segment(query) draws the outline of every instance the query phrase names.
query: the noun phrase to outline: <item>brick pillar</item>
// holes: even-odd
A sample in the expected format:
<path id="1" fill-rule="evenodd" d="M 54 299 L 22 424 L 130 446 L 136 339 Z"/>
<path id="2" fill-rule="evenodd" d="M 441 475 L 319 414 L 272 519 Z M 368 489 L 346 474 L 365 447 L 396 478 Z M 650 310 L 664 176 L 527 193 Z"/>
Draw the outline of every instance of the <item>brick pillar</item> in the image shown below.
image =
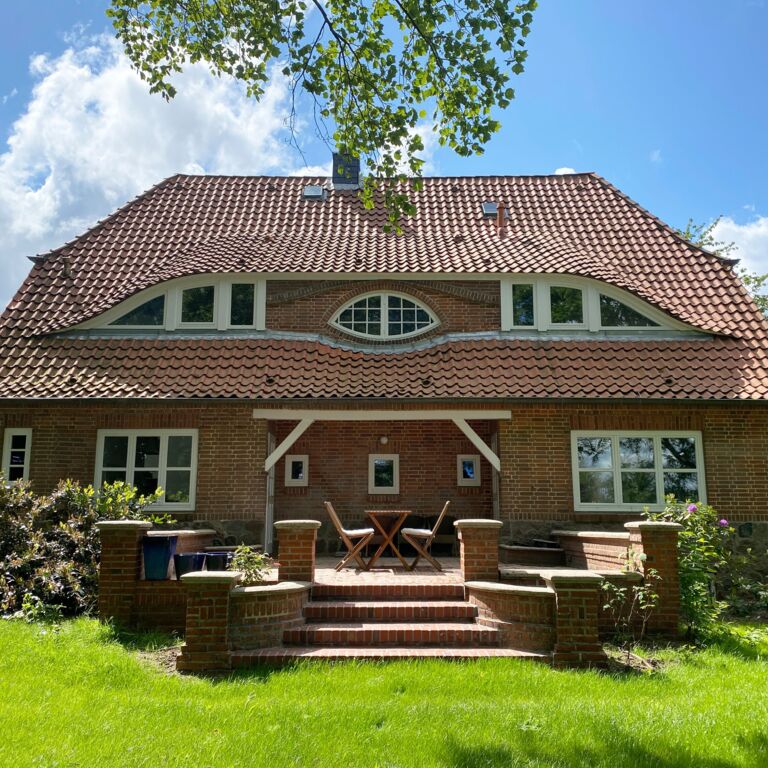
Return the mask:
<path id="1" fill-rule="evenodd" d="M 230 593 L 232 588 L 240 578 L 240 573 L 235 571 L 201 571 L 185 574 L 181 578 L 187 598 L 185 637 L 185 642 L 176 663 L 178 669 L 184 671 L 215 671 L 226 670 L 231 668 L 228 635 L 228 630 L 230 607 Z"/>
<path id="2" fill-rule="evenodd" d="M 121 520 L 119 521 L 103 521 L 96 524 L 100 534 L 101 546 L 101 553 L 99 575 L 99 619 L 104 620 L 113 619 L 117 624 L 127 625 L 132 624 L 136 586 L 140 577 L 142 560 L 141 543 L 148 530 L 152 528 L 152 524 L 144 521 Z"/>
<path id="3" fill-rule="evenodd" d="M 278 578 L 280 582 L 291 581 L 308 582 L 312 583 L 314 579 L 316 556 L 315 552 L 317 532 L 321 525 L 320 521 L 310 520 L 287 520 L 274 523 L 278 538 L 278 559 L 279 563 Z"/>
<path id="4" fill-rule="evenodd" d="M 499 536 L 502 525 L 500 521 L 485 519 L 464 519 L 455 521 L 460 545 L 460 553 L 462 577 L 464 581 L 498 581 L 499 575 Z"/>
<path id="5" fill-rule="evenodd" d="M 600 667 L 606 665 L 606 657 L 599 639 L 598 628 L 598 619 L 601 602 L 601 589 L 602 577 L 592 572 L 575 570 L 570 573 L 561 571 L 542 572 L 542 577 L 548 586 L 555 591 L 556 606 L 555 613 L 555 644 L 553 656 L 553 665 L 559 667 Z"/>
<path id="6" fill-rule="evenodd" d="M 660 578 L 657 588 L 659 603 L 655 611 L 651 614 L 648 624 L 648 632 L 676 636 L 680 629 L 680 583 L 678 567 L 678 532 L 684 529 L 682 525 L 670 522 L 642 521 L 632 521 L 623 525 L 630 532 L 630 548 L 647 556 L 640 564 L 642 570 L 655 569 Z"/>

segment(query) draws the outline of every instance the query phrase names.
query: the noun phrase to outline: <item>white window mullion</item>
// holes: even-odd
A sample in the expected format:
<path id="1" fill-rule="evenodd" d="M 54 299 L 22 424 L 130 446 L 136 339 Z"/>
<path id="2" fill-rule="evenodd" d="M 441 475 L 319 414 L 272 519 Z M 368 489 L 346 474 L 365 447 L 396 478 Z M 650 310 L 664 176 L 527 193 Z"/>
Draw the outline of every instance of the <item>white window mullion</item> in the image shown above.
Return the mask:
<path id="1" fill-rule="evenodd" d="M 583 291 L 584 299 L 585 323 L 590 332 L 596 332 L 600 330 L 600 321 L 599 292 L 592 286 L 586 286 Z"/>
<path id="2" fill-rule="evenodd" d="M 389 323 L 388 319 L 389 315 L 389 307 L 388 303 L 389 295 L 385 293 L 382 297 L 382 303 L 381 334 L 383 338 L 389 338 Z"/>
<path id="3" fill-rule="evenodd" d="M 548 283 L 540 280 L 535 283 L 534 319 L 536 328 L 540 331 L 546 331 L 551 326 L 550 287 Z"/>
<path id="4" fill-rule="evenodd" d="M 501 278 L 500 283 L 500 319 L 502 331 L 508 331 L 512 329 L 514 325 L 513 296 L 514 284 L 510 278 Z"/>
<path id="5" fill-rule="evenodd" d="M 614 503 L 619 504 L 623 503 L 621 476 L 621 469 L 619 443 L 620 437 L 615 433 L 611 433 L 612 454 L 614 481 Z"/>
<path id="6" fill-rule="evenodd" d="M 180 291 L 177 287 L 167 290 L 165 305 L 165 330 L 170 331 L 176 330 L 180 317 Z"/>
<path id="7" fill-rule="evenodd" d="M 216 320 L 216 326 L 217 330 L 226 330 L 229 326 L 229 310 L 231 302 L 231 289 L 232 283 L 224 280 L 218 280 L 214 287 L 214 312 Z"/>
<path id="8" fill-rule="evenodd" d="M 661 435 L 657 435 L 653 437 L 654 445 L 654 467 L 656 475 L 656 486 L 657 504 L 663 504 L 665 500 L 663 478 L 663 466 L 661 448 Z"/>
<path id="9" fill-rule="evenodd" d="M 266 330 L 266 306 L 267 284 L 266 279 L 260 278 L 255 281 L 254 296 L 254 311 L 255 315 L 254 320 L 255 330 Z"/>
<path id="10" fill-rule="evenodd" d="M 165 502 L 166 475 L 167 463 L 167 454 L 169 441 L 169 437 L 167 434 L 160 437 L 160 452 L 158 464 L 158 487 L 163 488 L 163 495 L 161 501 Z"/>
<path id="11" fill-rule="evenodd" d="M 128 452 L 126 464 L 126 483 L 134 487 L 134 473 L 135 455 L 137 435 L 133 434 L 129 435 L 128 444 Z"/>

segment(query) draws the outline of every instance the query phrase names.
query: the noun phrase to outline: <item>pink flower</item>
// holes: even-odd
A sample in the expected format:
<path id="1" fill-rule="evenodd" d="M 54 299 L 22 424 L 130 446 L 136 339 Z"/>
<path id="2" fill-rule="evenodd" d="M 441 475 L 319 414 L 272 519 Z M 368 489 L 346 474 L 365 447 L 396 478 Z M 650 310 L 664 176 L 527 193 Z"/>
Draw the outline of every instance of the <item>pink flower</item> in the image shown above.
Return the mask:
<path id="1" fill-rule="evenodd" d="M 687 511 L 690 513 L 695 513 L 699 510 L 696 504 L 691 504 L 687 507 Z"/>
<path id="2" fill-rule="evenodd" d="M 719 526 L 722 527 L 728 527 L 729 523 L 727 519 L 720 519 L 718 523 Z"/>

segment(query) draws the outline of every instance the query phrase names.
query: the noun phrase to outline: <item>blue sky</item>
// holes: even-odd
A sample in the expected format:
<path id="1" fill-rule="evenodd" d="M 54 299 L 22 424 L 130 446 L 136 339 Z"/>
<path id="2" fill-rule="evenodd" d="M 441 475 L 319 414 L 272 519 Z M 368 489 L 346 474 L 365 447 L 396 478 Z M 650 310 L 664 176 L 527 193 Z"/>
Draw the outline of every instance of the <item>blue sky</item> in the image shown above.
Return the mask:
<path id="1" fill-rule="evenodd" d="M 433 175 L 550 173 L 559 168 L 597 171 L 668 223 L 682 227 L 689 216 L 703 222 L 724 214 L 719 236 L 737 242 L 746 265 L 768 272 L 768 104 L 765 79 L 768 68 L 768 4 L 763 0 L 693 0 L 626 2 L 611 0 L 542 0 L 533 22 L 526 73 L 514 82 L 518 97 L 501 116 L 503 127 L 482 157 L 460 158 L 432 146 L 428 164 Z M 24 257 L 60 244 L 164 176 L 179 171 L 288 173 L 301 171 L 302 161 L 286 147 L 280 130 L 284 95 L 277 84 L 263 106 L 247 102 L 236 84 L 212 82 L 201 69 L 186 74 L 180 84 L 183 95 L 169 106 L 144 92 L 110 42 L 105 0 L 27 0 L 22 3 L 4 3 L 0 11 L 0 307 L 7 302 L 29 267 Z M 308 141 L 308 163 L 322 167 L 328 160 L 325 146 Z"/>

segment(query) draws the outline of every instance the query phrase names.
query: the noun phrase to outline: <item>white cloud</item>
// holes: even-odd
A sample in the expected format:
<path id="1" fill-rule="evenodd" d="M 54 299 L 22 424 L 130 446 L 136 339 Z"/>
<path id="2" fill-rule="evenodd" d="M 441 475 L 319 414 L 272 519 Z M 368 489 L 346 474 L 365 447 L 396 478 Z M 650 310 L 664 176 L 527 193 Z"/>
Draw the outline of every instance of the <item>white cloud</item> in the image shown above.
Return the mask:
<path id="1" fill-rule="evenodd" d="M 137 77 L 114 40 L 105 36 L 69 42 L 69 46 L 59 57 L 37 56 L 30 61 L 30 73 L 35 83 L 29 103 L 12 127 L 6 151 L 0 157 L 0 309 L 5 305 L 31 266 L 25 257 L 59 246 L 143 190 L 175 172 L 236 174 L 281 173 L 296 164 L 296 156 L 284 140 L 288 104 L 286 83 L 278 76 L 273 77 L 260 103 L 248 98 L 235 80 L 213 78 L 203 65 L 193 65 L 177 78 L 178 96 L 169 103 L 148 92 L 148 86 Z"/>
<path id="2" fill-rule="evenodd" d="M 576 173 L 575 169 L 570 167 L 557 167 L 554 172 L 555 175 L 567 175 Z"/>
<path id="3" fill-rule="evenodd" d="M 768 273 L 768 216 L 760 216 L 744 224 L 738 224 L 730 217 L 725 217 L 720 220 L 713 231 L 713 237 L 718 241 L 729 243 L 734 242 L 738 248 L 728 256 L 741 259 L 740 265 L 751 271 L 757 272 L 761 274 Z"/>
<path id="4" fill-rule="evenodd" d="M 662 154 L 660 149 L 653 149 L 649 155 L 650 161 L 654 164 L 661 164 L 663 161 Z"/>
<path id="5" fill-rule="evenodd" d="M 10 100 L 14 98 L 18 94 L 18 90 L 14 87 L 10 92 L 2 96 L 0 102 L 3 106 Z"/>

